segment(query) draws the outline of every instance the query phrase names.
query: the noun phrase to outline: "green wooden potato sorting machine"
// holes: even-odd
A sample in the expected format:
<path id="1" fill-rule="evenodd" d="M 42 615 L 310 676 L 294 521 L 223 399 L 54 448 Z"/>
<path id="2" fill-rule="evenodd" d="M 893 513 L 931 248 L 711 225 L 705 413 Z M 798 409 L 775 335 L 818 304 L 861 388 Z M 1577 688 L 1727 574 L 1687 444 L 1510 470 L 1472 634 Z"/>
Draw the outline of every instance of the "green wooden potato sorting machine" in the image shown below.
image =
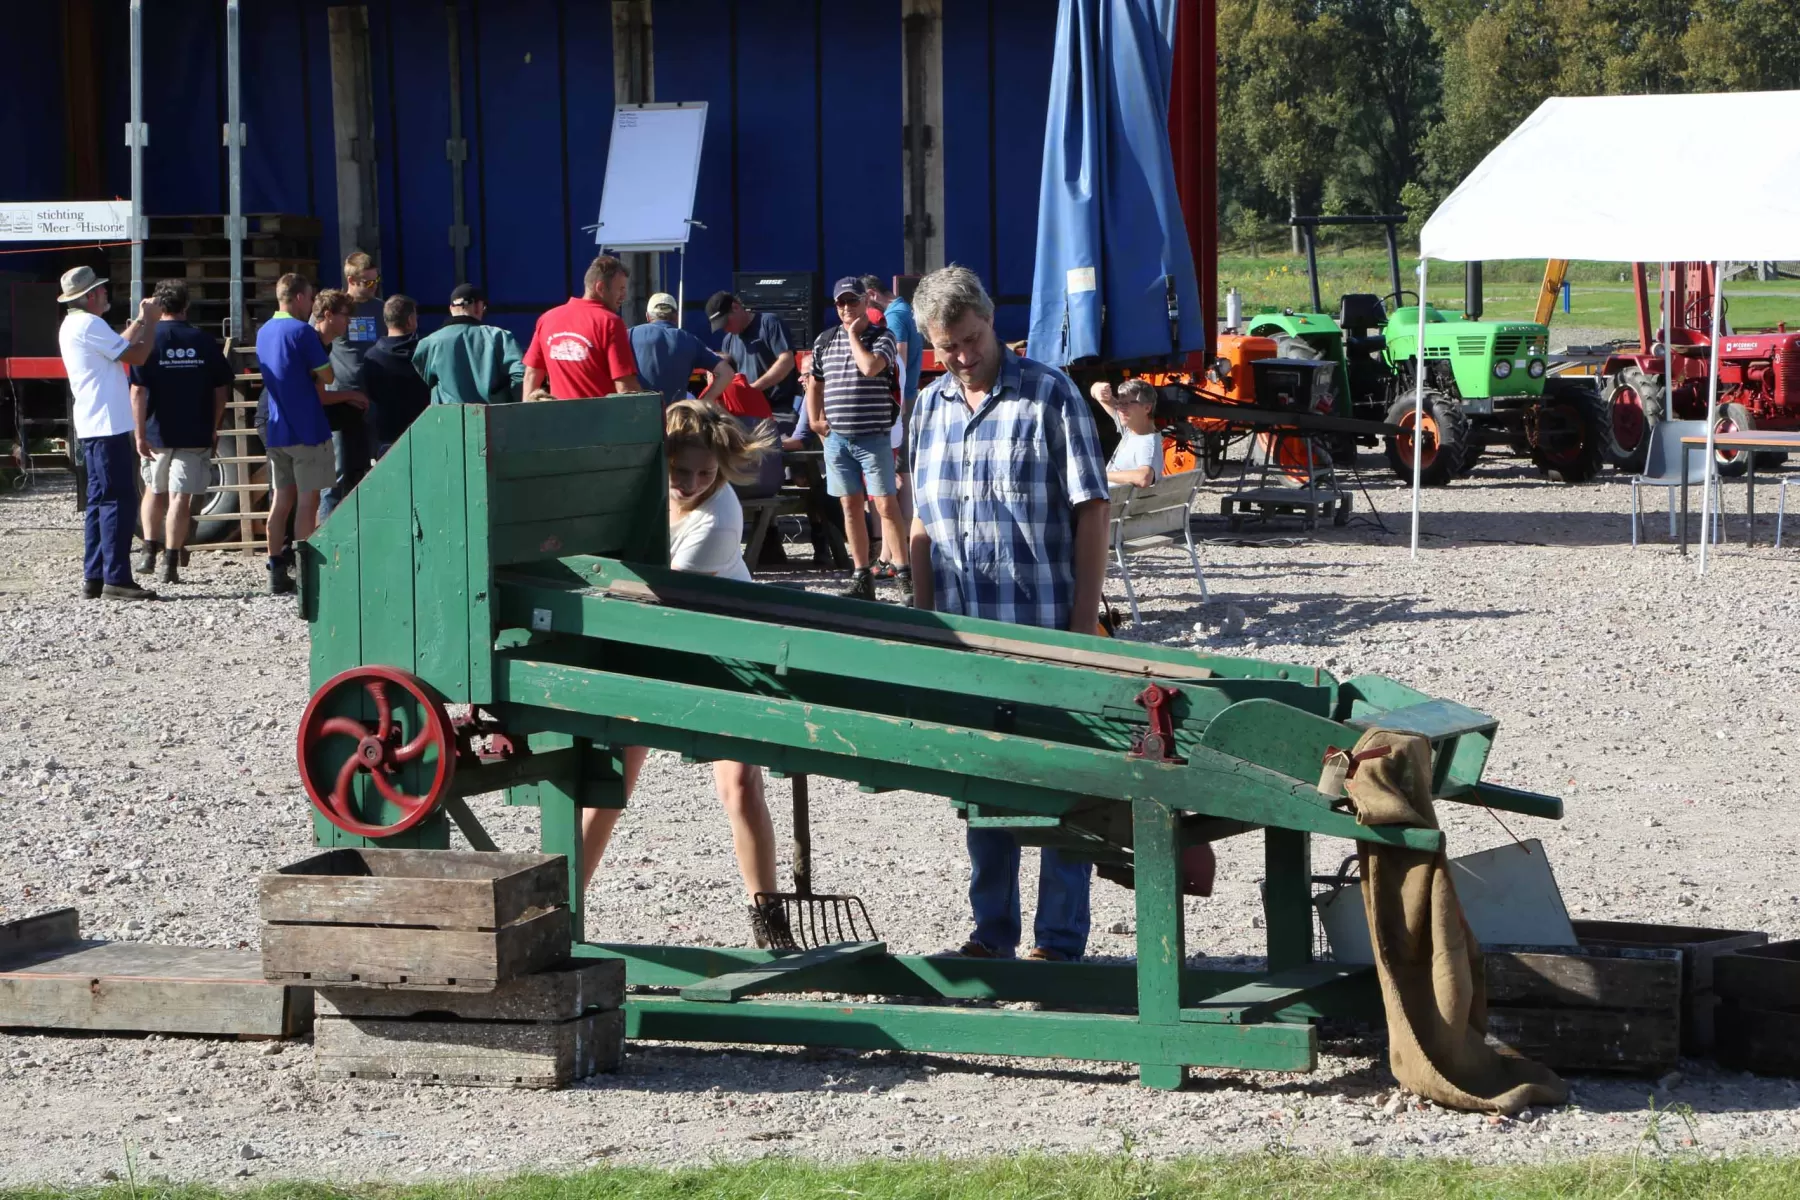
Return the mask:
<path id="1" fill-rule="evenodd" d="M 1138 1063 L 1143 1084 L 1177 1088 L 1190 1065 L 1305 1071 L 1317 1064 L 1316 1017 L 1380 1013 L 1372 970 L 1313 961 L 1311 835 L 1439 849 L 1440 831 L 1362 826 L 1317 790 L 1323 757 L 1374 724 L 1430 738 L 1438 797 L 1555 819 L 1561 801 L 1480 781 L 1497 721 L 1375 675 L 1339 681 L 1321 670 L 935 614 L 669 571 L 660 399 L 647 395 L 515 406 L 432 406 L 328 520 L 303 552 L 302 606 L 311 627 L 313 697 L 302 723 L 299 754 L 320 844 L 447 847 L 452 822 L 478 851 L 494 848 L 465 798 L 503 790 L 509 804 L 539 807 L 543 850 L 568 856 L 577 937 L 582 929 L 578 860 L 579 810 L 624 804 L 616 747 L 631 745 L 762 765 L 779 776 L 824 775 L 887 791 L 945 796 L 965 820 L 1084 855 L 1136 888 L 1136 965 L 979 960 L 889 954 L 881 941 L 845 942 L 794 953 L 676 945 L 575 943 L 573 955 L 624 958 L 629 972 L 628 1035 L 643 1038 L 1051 1057 Z M 1183 851 L 1241 834 L 1263 838 L 1266 974 L 1185 967 Z M 878 1004 L 806 998 L 820 993 L 906 999 Z M 1033 1011 L 944 1001 L 1038 1002 Z M 445 705 L 475 707 L 453 721 Z"/>

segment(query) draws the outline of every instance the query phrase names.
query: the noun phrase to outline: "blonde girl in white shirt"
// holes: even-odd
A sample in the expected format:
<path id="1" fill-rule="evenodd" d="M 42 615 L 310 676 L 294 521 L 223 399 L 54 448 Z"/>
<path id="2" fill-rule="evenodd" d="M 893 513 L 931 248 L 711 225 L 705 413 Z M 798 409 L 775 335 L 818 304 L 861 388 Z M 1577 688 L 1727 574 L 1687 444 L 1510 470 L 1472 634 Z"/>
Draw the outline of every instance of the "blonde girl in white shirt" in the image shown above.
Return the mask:
<path id="1" fill-rule="evenodd" d="M 669 405 L 665 417 L 665 445 L 669 474 L 670 565 L 673 569 L 747 582 L 752 580 L 742 556 L 743 514 L 732 483 L 754 481 L 760 456 L 775 449 L 774 437 L 748 435 L 725 410 L 710 402 L 688 399 Z M 777 891 L 775 834 L 766 804 L 762 768 L 746 764 L 716 760 L 714 764 L 715 785 L 730 824 L 740 873 L 745 887 L 753 936 L 757 946 L 792 944 L 780 908 L 758 909 L 754 895 Z M 597 868 L 622 809 L 585 809 L 583 816 L 584 887 Z M 623 747 L 624 792 L 629 800 L 646 754 L 644 747 Z"/>

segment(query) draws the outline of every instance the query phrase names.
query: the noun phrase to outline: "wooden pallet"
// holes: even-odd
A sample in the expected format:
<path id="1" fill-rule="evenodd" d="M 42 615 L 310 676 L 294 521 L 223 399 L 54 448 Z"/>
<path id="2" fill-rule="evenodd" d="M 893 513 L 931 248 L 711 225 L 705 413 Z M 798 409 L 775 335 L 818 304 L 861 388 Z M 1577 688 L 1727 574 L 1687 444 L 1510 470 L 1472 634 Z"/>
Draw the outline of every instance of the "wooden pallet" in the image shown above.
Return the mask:
<path id="1" fill-rule="evenodd" d="M 1800 1077 L 1800 942 L 1787 941 L 1740 949 L 1719 956 L 1714 962 L 1714 986 L 1718 997 L 1716 1055 L 1720 1064 L 1761 1074 Z"/>
<path id="2" fill-rule="evenodd" d="M 1654 1074 L 1673 1068 L 1680 1054 L 1682 958 L 1676 949 L 1587 947 L 1489 947 L 1485 955 L 1489 1044 L 1506 1053 L 1532 1058 L 1556 1070 L 1595 1071 Z"/>
<path id="3" fill-rule="evenodd" d="M 0 1027 L 275 1038 L 303 1035 L 313 1023 L 311 990 L 269 983 L 262 976 L 257 952 L 80 939 L 78 911 L 63 909 L 0 926 Z"/>

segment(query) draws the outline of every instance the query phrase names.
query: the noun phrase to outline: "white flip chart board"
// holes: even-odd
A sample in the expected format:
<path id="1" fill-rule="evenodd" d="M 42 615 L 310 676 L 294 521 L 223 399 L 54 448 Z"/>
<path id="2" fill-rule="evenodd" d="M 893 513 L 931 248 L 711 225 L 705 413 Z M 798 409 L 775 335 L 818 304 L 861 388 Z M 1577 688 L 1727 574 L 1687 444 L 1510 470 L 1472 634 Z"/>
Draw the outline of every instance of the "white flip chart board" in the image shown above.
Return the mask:
<path id="1" fill-rule="evenodd" d="M 615 108 L 595 242 L 604 248 L 645 250 L 681 248 L 689 241 L 707 108 L 706 102 L 619 105 Z"/>

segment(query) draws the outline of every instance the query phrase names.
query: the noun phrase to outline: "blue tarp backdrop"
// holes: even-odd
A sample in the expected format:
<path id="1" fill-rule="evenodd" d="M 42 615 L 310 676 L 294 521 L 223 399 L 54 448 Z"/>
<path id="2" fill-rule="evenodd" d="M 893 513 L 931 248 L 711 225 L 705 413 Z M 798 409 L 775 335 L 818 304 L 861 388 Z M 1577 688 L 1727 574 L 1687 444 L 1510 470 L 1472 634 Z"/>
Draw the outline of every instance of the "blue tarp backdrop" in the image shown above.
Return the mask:
<path id="1" fill-rule="evenodd" d="M 1113 362 L 1169 357 L 1204 347 L 1205 331 L 1193 261 L 1179 202 L 1168 132 L 1169 96 L 1176 23 L 1176 0 L 1061 0 L 1045 131 L 1028 352 L 1039 360 L 1062 366 L 1088 357 Z"/>
<path id="2" fill-rule="evenodd" d="M 493 319 L 521 333 L 575 288 L 595 249 L 588 226 L 597 215 L 614 98 L 612 8 L 609 0 L 368 0 L 383 289 L 419 299 L 433 327 L 452 287 L 449 27 L 458 29 L 470 279 L 487 287 Z M 887 275 L 903 271 L 902 18 L 900 0 L 867 0 L 849 7 L 816 0 L 657 0 L 652 11 L 655 97 L 710 102 L 695 214 L 701 222 L 687 257 L 688 328 L 706 329 L 698 305 L 737 270 Z M 1039 0 L 955 0 L 944 15 L 945 254 L 978 270 L 999 302 L 1002 334 L 1023 337 L 1031 284 L 1035 210 L 1055 23 L 1055 9 Z M 320 275 L 335 282 L 340 247 L 326 0 L 242 5 L 246 211 L 311 214 L 324 220 Z M 145 19 L 146 211 L 152 215 L 225 211 L 223 0 L 155 0 Z M 0 199 L 61 199 L 65 185 L 61 19 L 54 4 L 30 3 L 8 27 L 9 101 L 0 112 Z M 105 198 L 127 195 L 128 2 L 94 0 Z"/>

